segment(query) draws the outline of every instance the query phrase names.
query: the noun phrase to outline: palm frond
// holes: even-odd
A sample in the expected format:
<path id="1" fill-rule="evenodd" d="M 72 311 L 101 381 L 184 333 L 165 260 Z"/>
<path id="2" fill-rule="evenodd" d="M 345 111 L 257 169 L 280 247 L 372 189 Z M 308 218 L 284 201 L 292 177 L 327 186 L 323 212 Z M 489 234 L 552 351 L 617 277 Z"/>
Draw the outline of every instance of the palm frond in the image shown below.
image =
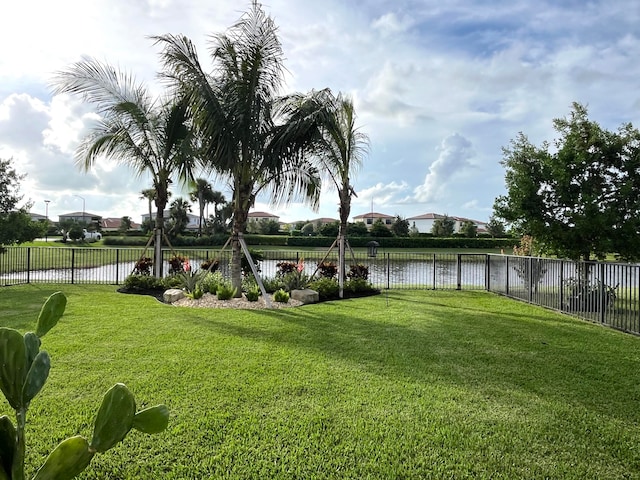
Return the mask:
<path id="1" fill-rule="evenodd" d="M 109 65 L 90 57 L 84 57 L 81 61 L 74 63 L 68 68 L 55 73 L 52 80 L 52 90 L 55 95 L 65 93 L 79 96 L 83 101 L 93 104 L 100 114 L 107 114 L 116 105 L 126 102 L 131 102 L 141 106 L 143 111 L 150 111 L 153 105 L 152 98 L 147 89 L 143 84 L 137 82 L 131 74 L 120 71 Z"/>

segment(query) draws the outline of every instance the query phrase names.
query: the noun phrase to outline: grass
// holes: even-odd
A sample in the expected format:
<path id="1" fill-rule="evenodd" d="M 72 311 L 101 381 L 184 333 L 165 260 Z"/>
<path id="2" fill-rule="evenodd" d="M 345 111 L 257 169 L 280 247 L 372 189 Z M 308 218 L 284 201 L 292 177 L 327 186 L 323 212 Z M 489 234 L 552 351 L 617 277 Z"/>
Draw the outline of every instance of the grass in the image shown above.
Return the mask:
<path id="1" fill-rule="evenodd" d="M 53 358 L 50 378 L 42 393 L 32 402 L 28 427 L 29 472 L 33 470 L 62 438 L 76 434 L 91 435 L 91 423 L 103 393 L 117 381 L 125 382 L 136 396 L 140 406 L 166 402 L 171 412 L 169 429 L 160 435 L 146 436 L 134 431 L 117 448 L 97 457 L 81 478 L 162 479 L 239 478 L 494 478 L 565 478 L 569 479 L 640 478 L 640 339 L 529 305 L 481 292 L 392 291 L 379 296 L 270 311 L 180 309 L 158 303 L 152 298 L 114 293 L 115 286 L 63 286 L 69 301 L 64 319 L 42 342 Z M 24 331 L 32 329 L 42 302 L 57 286 L 29 285 L 0 289 L 0 324 Z M 11 410 L 2 400 L 0 415 Z"/>

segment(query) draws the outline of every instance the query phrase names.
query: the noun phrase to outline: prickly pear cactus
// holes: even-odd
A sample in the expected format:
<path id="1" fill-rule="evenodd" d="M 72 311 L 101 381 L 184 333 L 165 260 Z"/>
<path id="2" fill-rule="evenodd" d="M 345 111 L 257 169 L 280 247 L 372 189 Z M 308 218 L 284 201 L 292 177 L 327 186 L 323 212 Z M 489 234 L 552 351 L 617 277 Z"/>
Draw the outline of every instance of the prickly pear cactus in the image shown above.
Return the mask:
<path id="1" fill-rule="evenodd" d="M 41 338 L 53 328 L 64 313 L 67 300 L 62 292 L 56 292 L 48 298 L 40 311 L 35 332 L 28 332 L 23 335 L 12 329 L 0 327 L 0 389 L 16 413 L 17 423 L 15 427 L 8 416 L 0 416 L 0 480 L 24 480 L 25 438 L 26 413 L 30 403 L 45 385 L 50 369 L 50 358 L 47 352 L 40 350 Z M 65 480 L 74 478 L 87 467 L 96 453 L 103 453 L 124 439 L 130 430 L 134 428 L 144 433 L 152 434 L 162 432 L 168 426 L 169 412 L 166 406 L 159 405 L 137 412 L 134 396 L 124 384 L 118 383 L 105 394 L 94 423 L 94 430 L 91 444 L 82 436 L 75 436 L 62 441 L 51 453 L 35 475 L 34 480 Z"/>

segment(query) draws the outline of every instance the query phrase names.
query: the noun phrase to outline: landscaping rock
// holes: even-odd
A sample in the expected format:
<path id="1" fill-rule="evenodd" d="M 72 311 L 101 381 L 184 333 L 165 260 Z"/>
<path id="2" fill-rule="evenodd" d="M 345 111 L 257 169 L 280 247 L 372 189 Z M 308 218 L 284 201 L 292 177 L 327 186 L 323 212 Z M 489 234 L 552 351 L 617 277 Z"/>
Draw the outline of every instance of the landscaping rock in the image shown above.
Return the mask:
<path id="1" fill-rule="evenodd" d="M 185 297 L 185 295 L 183 291 L 179 289 L 169 289 L 164 292 L 163 297 L 164 301 L 168 303 L 172 303 Z"/>
<path id="2" fill-rule="evenodd" d="M 298 300 L 304 304 L 315 303 L 319 301 L 319 295 L 316 291 L 309 289 L 298 289 L 296 290 L 291 290 L 290 295 L 291 299 Z"/>

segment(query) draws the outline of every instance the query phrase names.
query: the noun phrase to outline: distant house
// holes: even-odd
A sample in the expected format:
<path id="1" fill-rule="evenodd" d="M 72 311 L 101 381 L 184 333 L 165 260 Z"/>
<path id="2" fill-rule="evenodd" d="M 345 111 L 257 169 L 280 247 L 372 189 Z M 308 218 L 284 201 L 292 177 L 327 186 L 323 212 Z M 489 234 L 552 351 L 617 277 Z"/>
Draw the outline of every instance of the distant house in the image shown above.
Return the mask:
<path id="1" fill-rule="evenodd" d="M 435 220 L 439 219 L 443 219 L 447 217 L 454 221 L 454 232 L 458 234 L 461 230 L 463 224 L 467 221 L 471 221 L 477 228 L 478 233 L 486 232 L 486 223 L 461 217 L 450 216 L 434 213 L 427 213 L 405 219 L 409 222 L 410 229 L 411 228 L 415 227 L 419 233 L 431 233 Z"/>
<path id="2" fill-rule="evenodd" d="M 193 231 L 197 231 L 199 224 L 199 216 L 187 212 L 188 219 L 188 223 L 185 230 Z M 165 222 L 170 218 L 170 210 L 165 210 L 163 215 Z M 149 214 L 147 213 L 142 215 L 142 224 L 149 219 Z M 155 212 L 151 218 L 151 220 L 155 226 Z"/>
<path id="3" fill-rule="evenodd" d="M 44 215 L 36 213 L 30 212 L 29 211 L 29 215 L 32 221 L 46 221 L 47 219 L 48 218 Z"/>
<path id="4" fill-rule="evenodd" d="M 64 214 L 59 215 L 59 223 L 67 221 L 80 222 L 78 223 L 90 224 L 94 223 L 99 225 L 102 219 L 103 218 L 99 215 L 88 212 L 74 212 L 70 213 Z"/>
<path id="5" fill-rule="evenodd" d="M 111 231 L 118 231 L 120 228 L 122 222 L 122 218 L 104 218 L 101 222 L 101 230 L 106 232 Z M 132 221 L 130 230 L 141 230 L 141 225 Z"/>
<path id="6" fill-rule="evenodd" d="M 352 217 L 354 223 L 365 223 L 369 231 L 373 225 L 376 221 L 381 220 L 383 224 L 389 229 L 395 220 L 394 216 L 384 214 L 375 212 L 371 212 L 363 214 Z"/>
<path id="7" fill-rule="evenodd" d="M 280 217 L 276 215 L 265 212 L 248 212 L 248 222 L 274 221 L 279 223 Z"/>

